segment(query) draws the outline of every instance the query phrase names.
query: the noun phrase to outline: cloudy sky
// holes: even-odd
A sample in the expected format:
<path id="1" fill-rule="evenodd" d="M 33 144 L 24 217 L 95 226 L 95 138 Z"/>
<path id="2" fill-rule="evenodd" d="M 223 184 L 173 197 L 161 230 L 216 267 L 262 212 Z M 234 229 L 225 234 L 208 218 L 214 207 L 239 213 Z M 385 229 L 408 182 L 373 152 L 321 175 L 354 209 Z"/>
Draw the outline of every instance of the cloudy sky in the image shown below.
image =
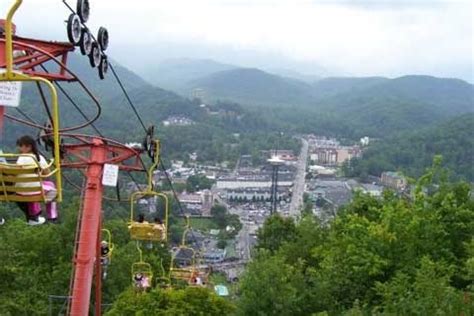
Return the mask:
<path id="1" fill-rule="evenodd" d="M 92 30 L 101 25 L 107 26 L 111 35 L 110 56 L 130 67 L 145 69 L 152 62 L 168 58 L 210 58 L 229 63 L 268 68 L 292 68 L 301 72 L 326 72 L 330 74 L 395 76 L 414 73 L 450 77 L 460 77 L 474 82 L 473 65 L 473 0 L 372 0 L 167 0 L 90 0 L 92 9 L 89 25 Z M 19 10 L 16 21 L 19 27 L 19 35 L 61 40 L 66 40 L 64 21 L 69 14 L 61 0 L 24 0 L 25 5 Z M 8 4 L 13 0 L 0 0 L 0 12 L 4 17 Z M 72 5 L 76 0 L 68 0 Z"/>

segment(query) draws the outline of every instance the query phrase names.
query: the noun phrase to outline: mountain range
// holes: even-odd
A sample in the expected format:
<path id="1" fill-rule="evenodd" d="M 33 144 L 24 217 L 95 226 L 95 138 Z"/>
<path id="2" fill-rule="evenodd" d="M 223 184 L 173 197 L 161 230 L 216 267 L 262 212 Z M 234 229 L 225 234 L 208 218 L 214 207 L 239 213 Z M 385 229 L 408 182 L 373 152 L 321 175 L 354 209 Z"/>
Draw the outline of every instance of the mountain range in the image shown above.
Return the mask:
<path id="1" fill-rule="evenodd" d="M 347 78 L 341 77 L 325 78 L 312 82 L 306 82 L 292 78 L 279 76 L 254 68 L 243 68 L 207 60 L 179 59 L 159 67 L 176 83 L 180 77 L 187 82 L 173 92 L 157 86 L 155 82 L 149 83 L 133 72 L 113 61 L 113 66 L 147 124 L 155 124 L 170 115 L 180 114 L 202 117 L 204 109 L 197 108 L 202 101 L 211 105 L 218 100 L 241 103 L 243 111 L 253 116 L 267 113 L 262 119 L 270 120 L 269 112 L 276 112 L 271 118 L 279 120 L 282 129 L 287 127 L 299 132 L 321 131 L 322 126 L 329 135 L 336 130 L 338 135 L 355 138 L 365 134 L 374 137 L 385 137 L 404 130 L 437 123 L 460 114 L 474 112 L 474 86 L 464 81 L 426 76 L 408 76 L 392 79 L 381 77 Z M 130 113 L 129 106 L 112 74 L 102 81 L 97 78 L 96 71 L 91 69 L 85 58 L 73 54 L 69 62 L 70 66 L 91 89 L 103 104 L 103 115 L 96 124 L 120 136 L 115 127 L 131 122 L 133 129 L 139 128 L 138 122 Z M 60 93 L 61 111 L 64 115 L 62 126 L 69 126 L 72 122 L 85 121 Z M 68 84 L 61 85 L 75 97 L 85 113 L 91 117 L 95 112 L 95 108 L 82 92 Z M 198 87 L 205 91 L 204 100 L 190 100 L 183 91 L 189 91 Z M 25 90 L 25 102 L 29 104 L 39 97 L 28 86 Z M 36 115 L 38 109 L 30 105 L 24 109 L 27 114 Z M 277 123 L 267 122 L 266 127 Z"/>

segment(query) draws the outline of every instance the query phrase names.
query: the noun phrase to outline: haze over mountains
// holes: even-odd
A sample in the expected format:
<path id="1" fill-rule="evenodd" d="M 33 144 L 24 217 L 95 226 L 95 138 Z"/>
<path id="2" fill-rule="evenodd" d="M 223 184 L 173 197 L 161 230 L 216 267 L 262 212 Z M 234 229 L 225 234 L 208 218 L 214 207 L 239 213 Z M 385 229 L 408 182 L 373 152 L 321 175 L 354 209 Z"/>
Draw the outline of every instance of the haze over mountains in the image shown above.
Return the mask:
<path id="1" fill-rule="evenodd" d="M 181 59 L 163 63 L 158 66 L 157 77 L 151 82 L 159 86 L 167 87 L 184 96 L 191 97 L 193 89 L 201 89 L 203 101 L 210 102 L 221 100 L 237 102 L 244 105 L 278 107 L 297 107 L 332 113 L 332 114 L 352 117 L 355 122 L 371 122 L 374 128 L 391 129 L 402 122 L 405 129 L 412 124 L 427 124 L 460 114 L 474 111 L 474 92 L 473 85 L 459 79 L 439 78 L 429 76 L 409 75 L 392 79 L 381 77 L 332 77 L 312 80 L 307 76 L 293 72 L 293 78 L 282 76 L 254 68 L 244 68 L 208 60 Z M 297 79 L 305 76 L 306 81 Z"/>
<path id="2" fill-rule="evenodd" d="M 279 130 L 289 133 L 313 133 L 355 140 L 363 136 L 385 139 L 394 144 L 405 137 L 400 133 L 433 126 L 425 132 L 426 139 L 433 139 L 434 132 L 448 120 L 470 122 L 462 119 L 469 113 L 474 113 L 474 86 L 462 80 L 409 75 L 393 79 L 381 77 L 368 77 L 362 78 L 340 77 L 324 78 L 314 81 L 305 81 L 277 75 L 256 68 L 244 68 L 212 61 L 212 60 L 173 60 L 165 65 L 158 65 L 157 77 L 149 77 L 148 81 L 117 63 L 113 64 L 129 94 L 147 124 L 158 124 L 171 115 L 182 115 L 190 118 L 198 124 L 195 128 L 204 131 L 219 127 L 218 133 L 264 132 L 269 133 Z M 138 120 L 130 114 L 130 108 L 111 74 L 103 81 L 99 80 L 95 72 L 91 70 L 86 59 L 75 57 L 70 60 L 71 66 L 99 99 L 102 105 L 102 116 L 95 124 L 110 137 L 130 141 L 136 141 L 137 136 L 142 134 Z M 62 127 L 85 120 L 60 93 Z M 64 88 L 71 93 L 89 118 L 97 112 L 94 106 L 74 85 L 63 84 Z M 25 86 L 24 100 L 26 113 L 38 117 L 35 90 Z M 197 88 L 204 90 L 203 100 L 193 100 L 192 91 Z M 209 116 L 208 109 L 231 114 L 221 117 Z M 453 146 L 440 146 L 440 153 L 449 156 Z M 464 124 L 464 136 L 474 133 L 473 127 Z M 16 134 L 26 132 L 15 127 L 11 130 Z M 467 151 L 459 151 L 456 157 L 468 155 Z M 430 162 L 426 155 L 419 166 Z M 128 127 L 126 132 L 121 128 L 125 123 Z M 449 163 L 456 167 L 455 158 Z M 208 108 L 199 107 L 203 101 Z M 174 142 L 179 145 L 180 140 L 176 138 Z M 189 135 L 196 133 L 190 129 Z"/>
<path id="3" fill-rule="evenodd" d="M 250 110 L 255 106 L 261 106 L 262 110 L 299 109 L 300 119 L 293 122 L 295 128 L 303 124 L 298 122 L 313 116 L 303 113 L 310 113 L 319 119 L 314 128 L 325 126 L 324 122 L 331 126 L 337 122 L 346 122 L 351 129 L 344 134 L 355 137 L 365 133 L 371 136 L 380 137 L 417 126 L 433 124 L 464 113 L 474 112 L 474 86 L 462 80 L 410 75 L 393 79 L 381 77 L 365 77 L 361 78 L 345 77 L 324 78 L 311 82 L 280 76 L 256 68 L 244 68 L 211 60 L 176 59 L 160 65 L 153 71 L 157 76 L 148 77 L 148 82 L 135 73 L 114 62 L 115 67 L 126 87 L 145 115 L 151 119 L 156 116 L 162 119 L 165 114 L 180 114 L 187 115 L 193 111 L 192 91 L 197 88 L 202 89 L 204 93 L 202 101 L 212 104 L 217 101 L 236 102 Z M 90 69 L 82 58 L 72 58 L 72 68 L 91 85 L 93 90 L 111 111 L 104 110 L 104 116 L 114 116 L 111 120 L 101 119 L 101 122 L 113 124 L 120 115 L 114 111 L 126 106 L 125 101 L 111 75 L 101 82 Z M 328 133 L 334 132 L 330 127 Z"/>

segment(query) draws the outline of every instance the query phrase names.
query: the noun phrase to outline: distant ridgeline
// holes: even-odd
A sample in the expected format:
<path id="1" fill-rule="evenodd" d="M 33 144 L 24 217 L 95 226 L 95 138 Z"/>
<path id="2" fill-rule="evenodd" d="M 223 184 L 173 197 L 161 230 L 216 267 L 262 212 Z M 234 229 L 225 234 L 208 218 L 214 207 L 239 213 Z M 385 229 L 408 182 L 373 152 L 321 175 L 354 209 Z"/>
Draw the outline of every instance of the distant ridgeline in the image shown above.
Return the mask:
<path id="1" fill-rule="evenodd" d="M 257 69 L 247 69 L 214 63 L 208 70 L 205 61 L 193 66 L 191 70 L 200 69 L 187 77 L 190 81 L 175 90 L 190 97 L 194 88 L 198 87 L 204 90 L 202 100 L 183 97 L 175 93 L 153 86 L 134 73 L 112 61 L 126 88 L 146 123 L 155 125 L 165 147 L 166 156 L 183 158 L 188 152 L 197 152 L 200 159 L 218 161 L 235 159 L 238 154 L 251 154 L 257 150 L 271 148 L 275 143 L 275 135 L 279 130 L 285 133 L 286 146 L 294 146 L 291 135 L 309 133 L 337 137 L 343 139 L 356 140 L 365 135 L 382 140 L 370 147 L 357 173 L 379 174 L 381 170 L 401 169 L 418 176 L 425 167 L 430 165 L 433 154 L 443 154 L 446 164 L 458 174 L 472 180 L 472 129 L 472 115 L 462 115 L 474 111 L 474 86 L 461 80 L 436 78 L 425 76 L 408 76 L 392 79 L 378 77 L 356 78 L 327 78 L 312 82 L 277 76 Z M 103 107 L 101 117 L 95 124 L 105 135 L 127 141 L 141 141 L 143 133 L 138 121 L 128 115 L 126 102 L 112 76 L 100 81 L 92 73 L 83 70 L 88 68 L 83 60 L 72 55 L 70 65 L 100 100 Z M 63 95 L 59 92 L 60 100 L 61 123 L 63 127 L 85 120 Z M 32 117 L 38 118 L 37 90 L 34 86 L 24 85 L 21 109 Z M 63 83 L 62 87 L 70 93 L 88 116 L 92 118 L 96 111 L 90 100 L 71 84 Z M 13 127 L 6 129 L 5 146 L 13 146 L 16 137 L 25 132 L 37 132 Z M 174 116 L 192 120 L 193 124 L 182 126 L 163 126 L 162 121 Z M 41 124 L 48 122 L 45 113 L 38 119 Z M 10 113 L 20 116 L 13 108 Z M 117 128 L 126 123 L 127 129 Z M 90 128 L 84 133 L 95 133 Z"/>

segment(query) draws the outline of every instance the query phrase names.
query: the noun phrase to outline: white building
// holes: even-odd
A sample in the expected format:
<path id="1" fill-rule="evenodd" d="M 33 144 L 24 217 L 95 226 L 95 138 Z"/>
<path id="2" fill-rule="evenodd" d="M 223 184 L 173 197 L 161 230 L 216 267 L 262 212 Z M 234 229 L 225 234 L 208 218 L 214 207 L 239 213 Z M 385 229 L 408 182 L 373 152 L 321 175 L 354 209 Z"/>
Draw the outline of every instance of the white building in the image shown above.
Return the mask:
<path id="1" fill-rule="evenodd" d="M 217 180 L 216 185 L 217 189 L 229 189 L 262 188 L 270 188 L 272 184 L 271 179 L 266 178 L 252 177 L 239 177 L 235 178 L 221 178 Z M 293 181 L 286 180 L 282 181 L 278 180 L 278 187 L 289 187 L 293 185 Z"/>

